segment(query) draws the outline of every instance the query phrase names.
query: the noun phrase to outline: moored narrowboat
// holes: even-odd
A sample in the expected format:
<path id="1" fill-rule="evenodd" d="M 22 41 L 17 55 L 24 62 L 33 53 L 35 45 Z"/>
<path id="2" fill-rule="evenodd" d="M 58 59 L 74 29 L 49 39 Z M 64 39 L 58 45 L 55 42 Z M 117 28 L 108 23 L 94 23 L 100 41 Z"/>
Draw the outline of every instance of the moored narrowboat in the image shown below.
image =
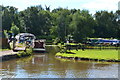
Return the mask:
<path id="1" fill-rule="evenodd" d="M 36 52 L 45 52 L 46 51 L 45 48 L 45 40 L 41 39 L 42 40 L 35 40 L 34 42 L 34 46 L 33 51 Z"/>

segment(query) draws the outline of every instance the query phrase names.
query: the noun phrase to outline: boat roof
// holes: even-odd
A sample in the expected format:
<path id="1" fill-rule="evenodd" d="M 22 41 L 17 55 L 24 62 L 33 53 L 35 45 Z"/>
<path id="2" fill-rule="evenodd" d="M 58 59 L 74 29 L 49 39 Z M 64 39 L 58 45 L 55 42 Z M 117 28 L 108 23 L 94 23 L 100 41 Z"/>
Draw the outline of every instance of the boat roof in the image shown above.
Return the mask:
<path id="1" fill-rule="evenodd" d="M 33 37 L 33 39 L 36 39 L 35 35 L 34 35 L 30 33 L 20 33 L 16 35 L 15 38 L 18 39 L 21 37 Z"/>

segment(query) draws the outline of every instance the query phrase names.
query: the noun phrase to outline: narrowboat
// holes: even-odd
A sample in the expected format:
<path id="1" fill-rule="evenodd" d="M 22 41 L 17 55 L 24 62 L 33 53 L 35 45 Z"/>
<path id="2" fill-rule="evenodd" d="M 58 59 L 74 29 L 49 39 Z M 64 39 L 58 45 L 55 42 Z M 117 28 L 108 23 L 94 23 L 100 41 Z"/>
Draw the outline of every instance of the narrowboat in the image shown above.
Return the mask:
<path id="1" fill-rule="evenodd" d="M 34 42 L 34 46 L 33 51 L 36 52 L 45 52 L 46 51 L 45 48 L 45 41 L 47 40 L 42 39 L 40 40 L 35 40 Z"/>

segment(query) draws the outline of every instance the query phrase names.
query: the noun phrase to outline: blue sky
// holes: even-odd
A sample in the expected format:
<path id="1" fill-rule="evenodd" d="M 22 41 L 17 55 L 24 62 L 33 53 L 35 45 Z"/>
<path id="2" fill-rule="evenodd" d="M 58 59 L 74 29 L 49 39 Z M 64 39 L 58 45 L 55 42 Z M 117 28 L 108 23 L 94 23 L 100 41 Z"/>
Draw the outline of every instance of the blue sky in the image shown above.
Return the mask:
<path id="1" fill-rule="evenodd" d="M 105 10 L 110 11 L 114 11 L 118 10 L 118 3 L 120 0 L 1 0 L 0 3 L 2 5 L 6 6 L 10 5 L 8 6 L 13 6 L 17 8 L 18 8 L 19 11 L 21 11 L 27 8 L 28 7 L 36 5 L 40 5 L 41 4 L 44 9 L 45 5 L 50 6 L 51 10 L 55 8 L 62 7 L 62 8 L 75 9 L 73 8 L 78 9 L 86 9 L 90 11 L 90 13 L 95 13 L 96 11 Z"/>

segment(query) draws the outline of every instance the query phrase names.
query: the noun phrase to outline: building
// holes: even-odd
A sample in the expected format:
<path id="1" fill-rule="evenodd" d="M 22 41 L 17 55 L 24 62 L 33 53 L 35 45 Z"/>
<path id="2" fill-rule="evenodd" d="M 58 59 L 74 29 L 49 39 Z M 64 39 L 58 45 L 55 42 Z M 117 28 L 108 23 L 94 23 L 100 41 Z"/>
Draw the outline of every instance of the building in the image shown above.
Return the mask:
<path id="1" fill-rule="evenodd" d="M 2 48 L 6 49 L 7 47 L 7 49 L 11 47 L 9 46 L 8 42 L 8 38 L 6 38 L 4 32 L 0 30 L 0 46 L 1 50 Z"/>

